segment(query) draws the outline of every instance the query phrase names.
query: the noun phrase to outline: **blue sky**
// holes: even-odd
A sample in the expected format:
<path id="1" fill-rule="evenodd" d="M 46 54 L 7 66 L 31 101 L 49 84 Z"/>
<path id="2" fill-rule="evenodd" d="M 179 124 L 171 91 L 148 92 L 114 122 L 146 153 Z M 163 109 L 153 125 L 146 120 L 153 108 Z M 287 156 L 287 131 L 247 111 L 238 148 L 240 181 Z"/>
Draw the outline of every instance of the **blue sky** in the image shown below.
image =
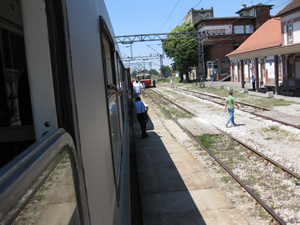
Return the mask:
<path id="1" fill-rule="evenodd" d="M 255 5 L 259 3 L 274 5 L 271 11 L 271 15 L 275 14 L 287 4 L 291 1 L 289 0 L 104 0 L 107 8 L 114 31 L 116 36 L 139 34 L 167 33 L 172 31 L 176 26 L 182 24 L 186 15 L 191 8 L 197 9 L 210 9 L 212 6 L 214 10 L 214 17 L 220 17 L 239 16 L 235 13 L 240 10 L 242 4 L 246 4 L 248 6 Z M 132 53 L 133 57 L 142 56 L 147 56 L 158 53 L 162 54 L 161 41 L 150 41 L 148 42 L 134 42 L 132 45 Z M 121 53 L 131 57 L 131 50 L 129 45 L 118 44 L 121 52 Z M 152 68 L 159 70 L 159 59 L 155 60 L 152 60 Z M 172 61 L 164 57 L 163 61 L 164 65 L 169 65 Z M 149 63 L 145 64 L 146 69 L 150 69 Z M 138 68 L 131 67 L 131 70 Z"/>

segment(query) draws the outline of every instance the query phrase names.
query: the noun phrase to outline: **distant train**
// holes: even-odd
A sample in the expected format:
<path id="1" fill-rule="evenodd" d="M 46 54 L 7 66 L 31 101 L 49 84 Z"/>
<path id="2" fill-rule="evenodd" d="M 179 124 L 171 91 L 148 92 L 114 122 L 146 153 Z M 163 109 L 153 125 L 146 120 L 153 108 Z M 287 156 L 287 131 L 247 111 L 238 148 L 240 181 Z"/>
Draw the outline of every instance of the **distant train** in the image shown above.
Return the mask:
<path id="1" fill-rule="evenodd" d="M 138 74 L 135 76 L 135 80 L 136 79 L 142 83 L 145 83 L 146 87 L 150 87 L 151 85 L 151 74 L 147 73 L 141 73 L 139 74 Z"/>
<path id="2" fill-rule="evenodd" d="M 76 0 L 19 1 L 1 0 L 0 5 L 0 138 L 0 203 L 0 221 L 5 217 L 32 184 L 61 151 L 67 150 L 71 161 L 76 199 L 76 204 L 69 224 L 130 224 L 129 144 L 130 80 L 130 71 L 124 67 L 106 7 L 103 0 L 92 0 L 88 1 Z M 117 88 L 121 94 L 116 93 Z"/>

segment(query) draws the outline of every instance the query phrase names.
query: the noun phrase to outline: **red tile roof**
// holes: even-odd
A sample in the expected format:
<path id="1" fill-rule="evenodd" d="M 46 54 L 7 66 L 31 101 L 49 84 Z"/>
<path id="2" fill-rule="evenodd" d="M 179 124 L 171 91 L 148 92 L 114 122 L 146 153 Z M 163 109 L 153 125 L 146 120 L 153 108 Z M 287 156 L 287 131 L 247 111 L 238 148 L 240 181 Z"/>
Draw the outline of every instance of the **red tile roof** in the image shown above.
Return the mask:
<path id="1" fill-rule="evenodd" d="M 256 50 L 266 49 L 267 48 L 281 46 L 282 42 L 281 37 L 281 23 L 280 18 L 274 18 L 267 21 L 245 41 L 234 51 L 226 55 L 229 59 L 231 55 L 235 55 L 243 53 L 252 52 Z"/>
<path id="2" fill-rule="evenodd" d="M 280 16 L 281 18 L 284 14 L 288 14 L 294 11 L 295 10 L 299 10 L 300 6 L 300 1 L 298 0 L 293 0 L 285 6 L 278 12 L 275 15 L 275 17 Z"/>

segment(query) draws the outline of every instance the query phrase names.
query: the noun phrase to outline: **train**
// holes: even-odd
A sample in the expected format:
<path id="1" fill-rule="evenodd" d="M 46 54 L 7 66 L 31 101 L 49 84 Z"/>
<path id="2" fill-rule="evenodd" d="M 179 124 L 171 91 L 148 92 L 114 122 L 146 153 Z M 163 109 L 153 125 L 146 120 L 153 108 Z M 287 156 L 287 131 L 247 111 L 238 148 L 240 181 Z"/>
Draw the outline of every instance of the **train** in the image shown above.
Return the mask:
<path id="1" fill-rule="evenodd" d="M 130 135 L 131 99 L 130 70 L 124 66 L 107 9 L 103 0 L 48 0 L 44 1 L 36 0 L 21 1 L 13 0 L 0 0 L 0 92 L 0 146 L 1 150 L 0 187 L 0 221 L 4 218 L 33 183 L 62 151 L 66 151 L 70 157 L 76 201 L 76 205 L 69 224 L 130 224 Z"/>
<path id="2" fill-rule="evenodd" d="M 145 83 L 146 88 L 147 87 L 151 87 L 151 74 L 147 73 L 140 73 L 136 75 L 135 78 L 137 80 L 141 82 L 141 83 Z"/>

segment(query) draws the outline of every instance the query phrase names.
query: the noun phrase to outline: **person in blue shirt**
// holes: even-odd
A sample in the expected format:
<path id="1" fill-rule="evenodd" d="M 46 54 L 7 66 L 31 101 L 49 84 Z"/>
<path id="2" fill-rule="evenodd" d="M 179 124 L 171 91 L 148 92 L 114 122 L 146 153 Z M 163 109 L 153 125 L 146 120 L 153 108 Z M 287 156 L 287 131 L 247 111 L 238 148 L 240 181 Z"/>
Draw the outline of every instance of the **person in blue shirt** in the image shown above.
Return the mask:
<path id="1" fill-rule="evenodd" d="M 142 131 L 142 139 L 143 139 L 149 136 L 148 135 L 146 132 L 146 125 L 148 117 L 148 114 L 147 114 L 149 106 L 143 102 L 141 102 L 141 98 L 139 97 L 137 97 L 135 102 L 133 102 L 133 103 L 137 117 L 139 123 Z"/>

